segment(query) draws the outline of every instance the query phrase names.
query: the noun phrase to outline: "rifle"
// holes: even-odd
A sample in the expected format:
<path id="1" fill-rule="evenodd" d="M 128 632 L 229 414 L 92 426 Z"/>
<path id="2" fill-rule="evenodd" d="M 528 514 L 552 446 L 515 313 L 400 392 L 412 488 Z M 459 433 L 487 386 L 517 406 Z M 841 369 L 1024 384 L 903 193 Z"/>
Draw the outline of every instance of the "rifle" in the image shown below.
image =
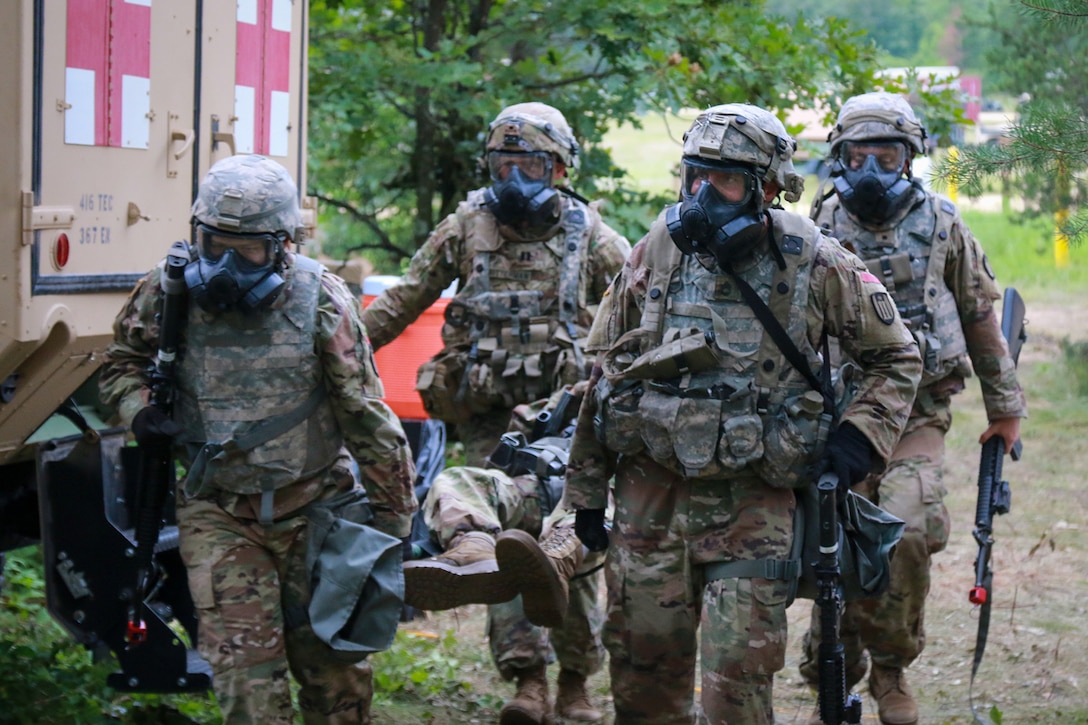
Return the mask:
<path id="1" fill-rule="evenodd" d="M 134 517 L 136 546 L 134 554 L 136 579 L 128 610 L 126 641 L 131 645 L 139 645 L 147 640 L 148 629 L 144 614 L 146 603 L 155 594 L 152 584 L 158 578 L 154 558 L 156 546 L 164 519 L 164 507 L 175 481 L 174 462 L 170 445 L 139 446 L 139 469 Z M 185 267 L 190 261 L 188 245 L 180 240 L 171 246 L 161 278 L 161 285 L 164 292 L 160 317 L 159 347 L 151 372 L 149 403 L 168 415 L 172 413 L 176 390 L 176 360 L 187 303 L 187 289 L 184 278 Z"/>
<path id="2" fill-rule="evenodd" d="M 840 618 L 845 602 L 843 594 L 839 561 L 840 536 L 838 490 L 839 481 L 836 474 L 830 471 L 823 474 L 817 482 L 817 490 L 819 513 L 819 557 L 815 567 L 817 579 L 818 594 L 815 603 L 820 609 L 821 640 L 818 648 L 819 668 L 818 702 L 820 718 L 824 725 L 857 724 L 861 722 L 862 703 L 858 695 L 847 692 L 845 681 L 845 649 L 839 638 Z"/>
<path id="3" fill-rule="evenodd" d="M 969 699 L 976 722 L 987 722 L 977 711 L 973 699 L 973 683 L 984 653 L 991 613 L 993 572 L 991 566 L 991 555 L 993 543 L 993 520 L 995 515 L 1008 514 L 1011 502 L 1011 490 L 1008 482 L 1001 479 L 1006 442 L 999 436 L 995 436 L 983 443 L 978 478 L 978 494 L 973 535 L 979 547 L 975 563 L 975 583 L 969 593 L 969 600 L 980 607 L 979 622 L 972 667 Z M 1001 330 L 1008 344 L 1010 355 L 1015 365 L 1027 336 L 1025 325 L 1025 303 L 1015 288 L 1006 288 L 1003 299 Z M 1012 447 L 1011 458 L 1018 462 L 1022 453 L 1022 443 L 1018 440 Z"/>

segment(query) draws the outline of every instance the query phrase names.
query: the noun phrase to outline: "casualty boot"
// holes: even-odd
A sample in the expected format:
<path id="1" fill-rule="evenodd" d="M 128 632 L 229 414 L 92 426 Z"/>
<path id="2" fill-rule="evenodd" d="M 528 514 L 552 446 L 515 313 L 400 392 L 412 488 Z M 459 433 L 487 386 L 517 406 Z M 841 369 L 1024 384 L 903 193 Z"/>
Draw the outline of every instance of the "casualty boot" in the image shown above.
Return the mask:
<path id="1" fill-rule="evenodd" d="M 517 690 L 514 698 L 504 705 L 500 713 L 500 725 L 541 725 L 551 722 L 551 708 L 548 696 L 548 685 L 546 673 L 546 665 L 540 664 L 516 672 Z"/>
<path id="2" fill-rule="evenodd" d="M 528 533 L 515 529 L 504 531 L 497 538 L 496 553 L 501 571 L 516 578 L 526 618 L 535 625 L 547 627 L 560 626 L 565 616 L 569 601 L 569 581 L 584 558 L 584 550 L 572 527 L 557 527 L 540 544 Z"/>
<path id="3" fill-rule="evenodd" d="M 886 667 L 874 663 L 869 678 L 870 695 L 877 701 L 879 718 L 883 725 L 916 725 L 919 717 L 918 708 L 912 691 L 907 682 L 903 668 Z"/>
<path id="4" fill-rule="evenodd" d="M 444 610 L 472 603 L 495 604 L 511 600 L 518 595 L 517 579 L 501 574 L 495 555 L 495 539 L 485 532 L 470 531 L 452 540 L 450 549 L 435 557 L 405 562 L 404 566 L 405 588 L 404 600 L 407 605 L 424 610 Z"/>
<path id="5" fill-rule="evenodd" d="M 596 722 L 602 719 L 602 712 L 592 706 L 586 687 L 586 678 L 579 673 L 568 669 L 561 669 L 558 679 L 558 691 L 555 704 L 556 714 L 566 719 L 581 722 Z"/>

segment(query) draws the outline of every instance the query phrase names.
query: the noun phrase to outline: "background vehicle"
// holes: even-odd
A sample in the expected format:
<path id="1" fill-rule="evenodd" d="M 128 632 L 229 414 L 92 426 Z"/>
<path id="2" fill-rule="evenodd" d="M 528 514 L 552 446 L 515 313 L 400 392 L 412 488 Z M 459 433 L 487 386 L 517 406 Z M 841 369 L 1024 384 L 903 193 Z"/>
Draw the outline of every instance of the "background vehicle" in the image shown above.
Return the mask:
<path id="1" fill-rule="evenodd" d="M 122 0 L 11 0 L 0 28 L 0 187 L 0 245 L 5 261 L 0 267 L 0 551 L 43 540 L 50 612 L 83 644 L 115 651 L 125 672 L 110 684 L 131 689 L 194 689 L 203 685 L 186 676 L 193 656 L 176 637 L 152 637 L 138 647 L 125 641 L 123 599 L 132 596 L 132 577 L 125 564 L 132 547 L 129 503 L 133 498 L 119 472 L 125 432 L 107 425 L 108 412 L 97 409 L 96 373 L 116 315 L 136 281 L 164 256 L 173 241 L 190 237 L 188 211 L 200 179 L 214 162 L 233 153 L 263 153 L 283 163 L 305 189 L 307 3 L 288 0 L 242 0 L 238 2 Z M 169 527 L 156 548 L 166 575 L 157 594 L 164 621 L 178 623 L 195 636 L 195 619 Z M 141 662 L 157 663 L 150 672 Z"/>

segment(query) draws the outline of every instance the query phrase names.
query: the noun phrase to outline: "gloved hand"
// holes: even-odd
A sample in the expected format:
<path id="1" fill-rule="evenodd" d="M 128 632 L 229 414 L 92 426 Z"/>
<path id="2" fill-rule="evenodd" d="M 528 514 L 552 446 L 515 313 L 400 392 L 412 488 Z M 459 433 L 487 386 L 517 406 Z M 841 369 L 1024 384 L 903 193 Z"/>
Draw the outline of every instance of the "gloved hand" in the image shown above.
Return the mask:
<path id="1" fill-rule="evenodd" d="M 581 509 L 576 511 L 575 518 L 575 534 L 590 551 L 598 552 L 607 549 L 609 545 L 609 534 L 605 524 L 605 509 Z"/>
<path id="2" fill-rule="evenodd" d="M 132 422 L 131 429 L 138 444 L 145 446 L 169 446 L 172 442 L 174 437 L 181 433 L 181 429 L 178 424 L 158 408 L 150 405 L 139 410 Z"/>
<path id="3" fill-rule="evenodd" d="M 839 490 L 844 491 L 863 480 L 871 470 L 873 449 L 867 438 L 849 422 L 843 422 L 830 436 L 827 446 L 827 454 L 831 469 L 839 478 Z"/>

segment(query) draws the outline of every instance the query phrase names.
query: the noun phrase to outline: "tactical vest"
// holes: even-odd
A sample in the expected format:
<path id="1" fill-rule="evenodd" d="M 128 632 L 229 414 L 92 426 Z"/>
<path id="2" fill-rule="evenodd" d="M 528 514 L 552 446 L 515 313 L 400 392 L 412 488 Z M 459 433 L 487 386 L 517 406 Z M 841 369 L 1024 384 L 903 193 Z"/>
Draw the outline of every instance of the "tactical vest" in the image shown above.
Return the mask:
<path id="1" fill-rule="evenodd" d="M 204 469 L 201 481 L 193 481 L 202 494 L 211 489 L 237 494 L 267 493 L 319 474 L 334 462 L 342 445 L 342 436 L 325 393 L 320 358 L 314 349 L 322 265 L 295 254 L 286 303 L 280 308 L 250 316 L 207 314 L 190 302 L 185 351 L 179 368 L 176 419 L 181 422 L 188 466 L 199 460 Z M 235 445 L 249 435 L 256 442 L 261 440 L 261 424 L 289 420 L 305 405 L 314 408 L 304 420 L 252 447 Z M 204 462 L 200 449 L 215 449 Z"/>
<path id="2" fill-rule="evenodd" d="M 649 234 L 644 265 L 652 271 L 639 327 L 623 335 L 604 355 L 604 375 L 597 388 L 602 410 L 596 421 L 598 438 L 610 449 L 623 454 L 646 453 L 658 463 L 688 478 L 719 478 L 758 475 L 774 486 L 793 487 L 812 481 L 811 464 L 821 455 L 831 417 L 824 410 L 823 398 L 790 363 L 740 294 L 732 278 L 719 271 L 710 272 L 693 257 L 680 255 L 659 219 Z M 821 360 L 811 342 L 806 317 L 812 261 L 822 234 L 807 218 L 774 209 L 771 213 L 773 242 L 781 249 L 786 265 L 781 270 L 770 252 L 749 269 L 737 272 L 763 299 L 818 376 Z"/>
<path id="3" fill-rule="evenodd" d="M 510 409 L 522 402 L 544 398 L 557 389 L 586 377 L 582 345 L 588 330 L 580 316 L 586 308 L 588 278 L 582 272 L 586 267 L 590 238 L 600 219 L 595 211 L 579 200 L 566 196 L 558 234 L 545 241 L 520 242 L 502 238 L 495 218 L 483 204 L 483 190 L 474 190 L 458 210 L 465 247 L 465 261 L 461 267 L 461 286 L 455 298 L 448 304 L 442 334 L 446 349 L 420 369 L 416 387 L 430 416 L 452 423 L 464 422 L 474 415 L 501 408 Z"/>
<path id="4" fill-rule="evenodd" d="M 824 201 L 816 216 L 816 223 L 853 248 L 872 273 L 882 281 L 895 301 L 902 319 L 917 341 L 925 364 L 920 387 L 925 388 L 959 369 L 962 375 L 969 371 L 966 342 L 955 297 L 944 278 L 945 262 L 951 242 L 951 231 L 958 214 L 952 201 L 927 193 L 924 201 L 913 209 L 893 228 L 875 232 L 864 227 L 850 216 L 834 194 Z"/>

